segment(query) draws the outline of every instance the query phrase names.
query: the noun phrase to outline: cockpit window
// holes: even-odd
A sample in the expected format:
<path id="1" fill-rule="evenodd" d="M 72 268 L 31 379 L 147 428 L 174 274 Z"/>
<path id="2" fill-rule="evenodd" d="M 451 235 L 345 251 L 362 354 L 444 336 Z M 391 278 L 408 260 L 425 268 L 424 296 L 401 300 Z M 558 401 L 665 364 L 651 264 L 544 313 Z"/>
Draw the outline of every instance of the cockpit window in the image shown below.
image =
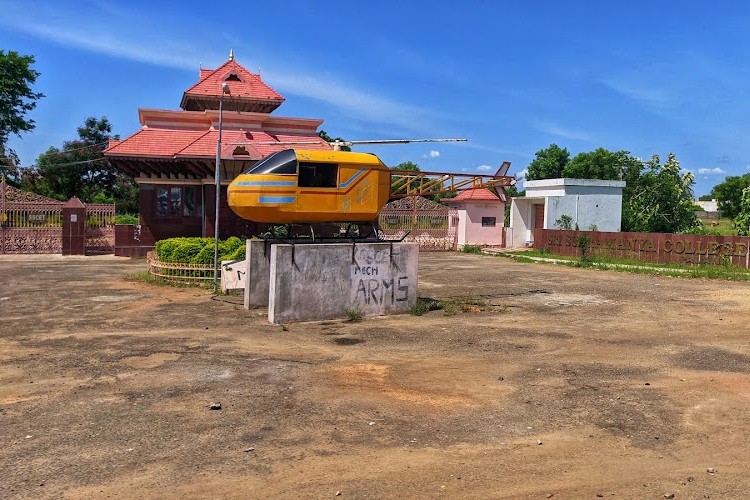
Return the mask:
<path id="1" fill-rule="evenodd" d="M 298 185 L 301 187 L 320 187 L 333 188 L 337 187 L 338 169 L 338 164 L 300 162 L 299 169 Z"/>
<path id="2" fill-rule="evenodd" d="M 272 154 L 254 165 L 252 168 L 245 172 L 245 174 L 297 174 L 297 158 L 294 150 L 290 149 Z"/>

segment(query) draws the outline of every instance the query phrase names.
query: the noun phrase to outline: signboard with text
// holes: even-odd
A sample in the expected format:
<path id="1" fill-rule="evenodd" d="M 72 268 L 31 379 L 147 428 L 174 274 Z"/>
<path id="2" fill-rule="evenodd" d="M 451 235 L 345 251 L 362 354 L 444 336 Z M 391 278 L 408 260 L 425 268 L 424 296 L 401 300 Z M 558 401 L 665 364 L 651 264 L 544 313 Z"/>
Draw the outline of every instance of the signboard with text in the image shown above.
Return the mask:
<path id="1" fill-rule="evenodd" d="M 729 264 L 746 268 L 750 267 L 750 237 L 696 235 L 657 233 L 624 233 L 538 229 L 534 233 L 534 248 L 538 250 L 544 248 L 555 254 L 562 255 L 579 256 L 578 234 L 587 234 L 590 239 L 588 250 L 591 255 L 599 255 L 620 258 L 631 258 L 648 262 Z"/>

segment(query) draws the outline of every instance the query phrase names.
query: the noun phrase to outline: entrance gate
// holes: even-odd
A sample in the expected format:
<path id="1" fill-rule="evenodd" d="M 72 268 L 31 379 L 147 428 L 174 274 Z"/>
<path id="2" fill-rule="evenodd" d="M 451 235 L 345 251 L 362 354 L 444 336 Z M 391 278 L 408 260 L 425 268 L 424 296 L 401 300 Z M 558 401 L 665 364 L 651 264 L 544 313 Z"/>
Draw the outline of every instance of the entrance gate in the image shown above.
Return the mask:
<path id="1" fill-rule="evenodd" d="M 0 186 L 0 254 L 62 254 L 62 237 L 63 229 L 62 208 L 65 202 L 59 202 L 14 188 L 1 181 Z M 115 205 L 89 204 L 86 208 L 85 254 L 114 254 Z"/>
<path id="2" fill-rule="evenodd" d="M 379 215 L 379 227 L 382 233 L 389 239 L 398 239 L 409 233 L 404 241 L 419 243 L 420 250 L 455 250 L 457 243 L 457 233 L 458 219 L 457 210 L 419 196 L 409 196 L 389 203 L 382 209 Z"/>

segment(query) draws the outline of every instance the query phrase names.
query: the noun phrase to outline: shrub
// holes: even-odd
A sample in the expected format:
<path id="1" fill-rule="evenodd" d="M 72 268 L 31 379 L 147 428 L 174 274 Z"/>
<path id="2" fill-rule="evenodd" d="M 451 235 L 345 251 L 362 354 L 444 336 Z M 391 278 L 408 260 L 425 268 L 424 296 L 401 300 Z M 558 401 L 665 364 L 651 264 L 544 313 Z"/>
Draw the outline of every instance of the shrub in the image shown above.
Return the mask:
<path id="1" fill-rule="evenodd" d="M 115 224 L 135 224 L 133 225 L 139 224 L 139 219 L 138 215 L 130 214 L 117 214 L 115 217 Z"/>
<path id="2" fill-rule="evenodd" d="M 224 246 L 224 250 L 221 254 L 233 254 L 237 249 L 242 248 L 244 251 L 245 242 L 236 236 L 233 236 L 219 244 Z"/>
<path id="3" fill-rule="evenodd" d="M 571 230 L 573 226 L 573 220 L 571 216 L 564 214 L 558 219 L 554 222 L 554 226 L 560 229 L 565 230 Z"/>
<path id="4" fill-rule="evenodd" d="M 197 264 L 212 264 L 214 256 L 214 246 L 212 242 L 203 246 L 199 252 L 191 259 L 190 263 Z M 218 260 L 221 261 L 221 258 Z"/>
<path id="5" fill-rule="evenodd" d="M 590 258 L 587 254 L 591 241 L 591 239 L 589 235 L 585 233 L 579 233 L 576 238 L 576 243 L 578 247 L 581 262 L 584 262 L 590 260 Z"/>
<path id="6" fill-rule="evenodd" d="M 157 257 L 160 261 L 166 262 L 170 262 L 172 253 L 175 249 L 179 246 L 181 238 L 174 238 L 170 239 L 162 240 L 156 242 L 155 248 Z"/>
<path id="7" fill-rule="evenodd" d="M 233 252 L 220 260 L 230 260 L 235 261 L 240 260 L 244 260 L 246 256 L 246 249 L 244 245 L 239 247 Z"/>
<path id="8" fill-rule="evenodd" d="M 188 263 L 192 262 L 195 257 L 200 253 L 204 246 L 201 242 L 192 240 L 194 241 L 185 241 L 178 245 L 172 252 L 170 258 L 170 262 Z"/>
<path id="9" fill-rule="evenodd" d="M 167 262 L 208 265 L 213 263 L 214 251 L 214 238 L 190 237 L 178 237 L 158 241 L 155 247 L 157 258 L 163 262 Z M 241 239 L 234 236 L 224 241 L 219 241 L 219 262 L 226 260 L 243 260 L 245 256 L 245 242 Z"/>
<path id="10" fill-rule="evenodd" d="M 480 254 L 482 253 L 481 248 L 480 246 L 476 245 L 464 245 L 461 252 L 465 253 Z"/>
<path id="11" fill-rule="evenodd" d="M 345 311 L 347 317 L 349 321 L 355 322 L 359 322 L 363 319 L 364 315 L 363 311 L 359 307 L 359 306 L 355 304 L 346 308 Z"/>

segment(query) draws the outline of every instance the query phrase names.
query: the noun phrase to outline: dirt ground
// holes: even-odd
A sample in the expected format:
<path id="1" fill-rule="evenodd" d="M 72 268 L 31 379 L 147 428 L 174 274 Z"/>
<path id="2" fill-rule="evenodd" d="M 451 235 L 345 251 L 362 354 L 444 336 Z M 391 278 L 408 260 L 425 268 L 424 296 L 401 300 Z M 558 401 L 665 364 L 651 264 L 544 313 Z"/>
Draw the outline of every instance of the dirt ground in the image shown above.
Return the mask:
<path id="1" fill-rule="evenodd" d="M 420 254 L 419 296 L 435 298 L 481 298 L 491 305 L 448 316 L 438 309 L 420 317 L 410 315 L 288 325 L 288 330 L 268 323 L 265 310 L 244 311 L 239 296 L 214 299 L 205 290 L 149 285 L 129 277 L 146 268 L 143 260 L 46 256 L 0 257 L 0 498 L 302 498 L 464 498 L 665 498 L 750 498 L 750 284 L 670 278 L 514 262 L 498 257 L 457 254 Z"/>

